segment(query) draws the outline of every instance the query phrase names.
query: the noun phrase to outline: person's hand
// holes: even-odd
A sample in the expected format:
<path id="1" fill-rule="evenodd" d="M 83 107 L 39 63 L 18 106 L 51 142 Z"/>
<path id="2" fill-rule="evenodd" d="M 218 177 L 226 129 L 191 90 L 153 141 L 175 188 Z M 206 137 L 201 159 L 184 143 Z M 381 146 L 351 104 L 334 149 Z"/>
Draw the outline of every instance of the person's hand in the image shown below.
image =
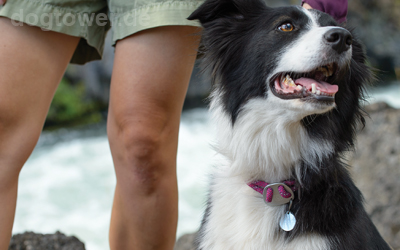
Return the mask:
<path id="1" fill-rule="evenodd" d="M 303 0 L 302 2 L 302 6 L 306 9 L 316 9 L 318 10 L 326 13 L 333 17 L 339 24 L 342 24 L 346 23 L 347 18 L 348 6 L 348 0 L 312 0 L 314 1 L 308 0 Z M 309 4 L 306 2 L 312 2 L 313 6 L 313 7 Z"/>
<path id="2" fill-rule="evenodd" d="M 308 3 L 304 3 L 302 6 L 306 9 L 313 9 Z M 1 1 L 3 0 L 0 0 Z"/>
<path id="3" fill-rule="evenodd" d="M 7 0 L 0 0 L 0 5 L 4 5 L 5 4 Z"/>

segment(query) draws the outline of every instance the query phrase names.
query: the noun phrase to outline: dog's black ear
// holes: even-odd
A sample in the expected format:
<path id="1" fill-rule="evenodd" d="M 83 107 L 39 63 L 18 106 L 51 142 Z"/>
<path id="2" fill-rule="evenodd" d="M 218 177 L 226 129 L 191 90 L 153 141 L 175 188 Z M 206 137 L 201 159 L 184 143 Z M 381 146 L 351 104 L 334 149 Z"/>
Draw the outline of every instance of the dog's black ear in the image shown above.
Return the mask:
<path id="1" fill-rule="evenodd" d="M 253 10 L 257 11 L 266 7 L 265 3 L 261 0 L 207 0 L 196 10 L 188 17 L 188 20 L 199 20 L 203 26 L 208 23 L 221 18 L 229 18 L 242 19 Z"/>

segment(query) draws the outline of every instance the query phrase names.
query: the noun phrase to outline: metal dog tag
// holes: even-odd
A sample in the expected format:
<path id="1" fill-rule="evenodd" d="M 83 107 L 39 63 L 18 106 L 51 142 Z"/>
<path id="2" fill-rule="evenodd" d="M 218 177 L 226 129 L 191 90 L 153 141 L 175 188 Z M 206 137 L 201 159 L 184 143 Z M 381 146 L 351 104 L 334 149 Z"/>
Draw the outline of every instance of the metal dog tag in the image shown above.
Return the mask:
<path id="1" fill-rule="evenodd" d="M 280 221 L 280 225 L 281 229 L 285 231 L 289 231 L 293 230 L 294 227 L 296 223 L 296 219 L 294 215 L 289 211 L 288 212 L 287 211 L 283 217 L 282 217 Z"/>
<path id="2" fill-rule="evenodd" d="M 294 194 L 291 188 L 286 185 L 287 184 L 281 183 L 275 183 L 266 186 L 263 191 L 263 198 L 265 203 L 270 206 L 280 206 L 289 203 L 291 199 L 292 201 L 294 198 Z M 287 192 L 291 194 L 291 196 L 287 198 L 282 197 L 282 196 L 279 192 L 278 188 L 279 186 L 283 186 L 286 191 Z M 273 191 L 272 201 L 271 202 L 267 202 L 266 198 L 268 188 L 271 188 Z"/>

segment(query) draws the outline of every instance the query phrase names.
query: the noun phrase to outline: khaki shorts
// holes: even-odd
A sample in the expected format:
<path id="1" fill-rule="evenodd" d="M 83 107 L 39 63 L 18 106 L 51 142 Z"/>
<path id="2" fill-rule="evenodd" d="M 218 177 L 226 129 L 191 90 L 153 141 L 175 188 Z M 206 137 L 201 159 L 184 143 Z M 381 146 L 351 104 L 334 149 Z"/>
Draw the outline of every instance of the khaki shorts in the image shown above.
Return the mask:
<path id="1" fill-rule="evenodd" d="M 82 64 L 94 60 L 101 59 L 106 33 L 112 26 L 113 34 L 113 45 L 119 40 L 143 30 L 156 27 L 174 25 L 201 26 L 197 21 L 190 21 L 186 19 L 195 9 L 201 5 L 203 1 L 195 0 L 79 0 L 8 0 L 4 6 L 0 6 L 0 16 L 11 18 L 14 25 L 18 26 L 24 23 L 42 28 L 44 30 L 49 30 L 65 34 L 82 38 L 70 63 Z"/>

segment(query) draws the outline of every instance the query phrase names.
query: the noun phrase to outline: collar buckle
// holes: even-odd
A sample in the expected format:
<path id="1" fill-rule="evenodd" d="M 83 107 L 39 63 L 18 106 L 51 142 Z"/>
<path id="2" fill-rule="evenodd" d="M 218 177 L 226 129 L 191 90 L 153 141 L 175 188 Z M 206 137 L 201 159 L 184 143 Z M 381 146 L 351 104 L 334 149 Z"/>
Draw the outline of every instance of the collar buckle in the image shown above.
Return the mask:
<path id="1" fill-rule="evenodd" d="M 274 183 L 268 185 L 264 187 L 263 192 L 263 199 L 265 203 L 269 206 L 280 206 L 288 203 L 295 198 L 293 190 L 290 187 L 284 183 Z"/>

